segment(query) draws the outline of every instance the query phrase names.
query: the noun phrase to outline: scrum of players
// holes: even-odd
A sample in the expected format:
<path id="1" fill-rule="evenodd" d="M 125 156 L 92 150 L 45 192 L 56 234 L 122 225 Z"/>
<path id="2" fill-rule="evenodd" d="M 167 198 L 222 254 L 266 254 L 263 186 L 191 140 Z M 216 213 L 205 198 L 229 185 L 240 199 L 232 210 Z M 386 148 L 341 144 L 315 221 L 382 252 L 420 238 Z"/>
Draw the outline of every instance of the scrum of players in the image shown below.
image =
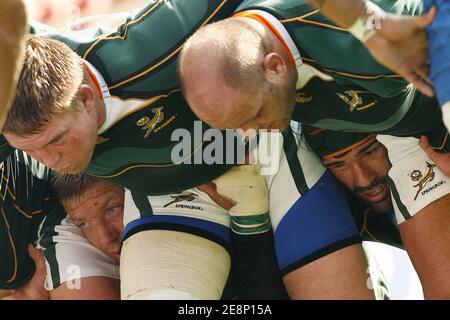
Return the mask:
<path id="1" fill-rule="evenodd" d="M 22 0 L 4 0 L 0 15 L 1 77 L 0 108 L 2 164 L 0 238 L 0 298 L 9 299 L 389 299 L 383 275 L 363 241 L 374 241 L 405 249 L 419 276 L 425 299 L 450 299 L 450 143 L 448 138 L 450 123 L 450 44 L 450 2 L 443 0 L 163 0 L 133 1 L 125 8 L 122 1 L 73 1 L 67 17 L 48 4 L 27 9 Z M 267 171 L 255 152 L 264 151 L 276 169 Z M 73 19 L 99 10 L 100 2 L 112 14 Z M 180 149 L 180 132 L 196 136 Z M 208 161 L 206 151 L 216 148 L 215 161 Z M 237 132 L 233 144 L 219 137 Z M 37 17 L 43 24 L 26 17 Z"/>

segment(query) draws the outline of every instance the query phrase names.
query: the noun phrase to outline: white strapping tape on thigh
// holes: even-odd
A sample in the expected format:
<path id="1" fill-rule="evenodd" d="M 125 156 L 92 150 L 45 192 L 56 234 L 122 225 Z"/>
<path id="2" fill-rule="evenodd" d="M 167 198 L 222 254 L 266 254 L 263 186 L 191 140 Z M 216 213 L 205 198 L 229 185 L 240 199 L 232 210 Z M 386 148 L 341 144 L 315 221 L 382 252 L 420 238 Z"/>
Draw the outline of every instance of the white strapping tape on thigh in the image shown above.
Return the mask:
<path id="1" fill-rule="evenodd" d="M 125 241 L 122 249 L 120 269 L 121 275 L 121 295 L 124 300 L 181 300 L 220 299 L 227 280 L 231 265 L 231 260 L 227 251 L 221 246 L 207 239 L 187 233 L 165 230 L 148 230 L 137 233 Z"/>
<path id="2" fill-rule="evenodd" d="M 231 216 L 243 216 L 263 214 L 267 213 L 269 208 L 268 191 L 264 179 L 260 174 L 258 165 L 240 165 L 234 167 L 226 173 L 217 179 L 213 181 L 217 187 L 217 192 L 235 201 L 237 204 L 229 210 Z"/>

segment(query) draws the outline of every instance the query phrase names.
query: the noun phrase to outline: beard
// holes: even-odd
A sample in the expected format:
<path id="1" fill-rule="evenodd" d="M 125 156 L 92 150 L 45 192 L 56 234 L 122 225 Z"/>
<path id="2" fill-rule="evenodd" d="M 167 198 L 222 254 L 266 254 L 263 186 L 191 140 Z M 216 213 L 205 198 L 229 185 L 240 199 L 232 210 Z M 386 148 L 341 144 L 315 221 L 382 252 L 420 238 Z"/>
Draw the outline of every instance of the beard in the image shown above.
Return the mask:
<path id="1" fill-rule="evenodd" d="M 393 209 L 392 201 L 390 195 L 389 196 L 388 196 L 384 200 L 377 203 L 373 203 L 367 202 L 365 203 L 368 204 L 371 211 L 377 214 L 385 214 L 391 212 Z"/>
<path id="2" fill-rule="evenodd" d="M 372 212 L 382 214 L 390 212 L 393 208 L 391 196 L 390 192 L 388 192 L 385 198 L 376 202 L 372 202 L 367 200 L 364 196 L 365 193 L 373 191 L 374 189 L 386 187 L 387 183 L 386 177 L 381 177 L 377 176 L 371 183 L 368 187 L 356 187 L 351 191 L 356 195 L 368 205 Z"/>
<path id="3" fill-rule="evenodd" d="M 279 107 L 279 109 L 276 122 L 274 122 L 274 127 L 283 131 L 289 126 L 296 103 L 296 90 L 295 83 L 290 83 L 284 84 L 285 85 L 274 86 L 273 84 L 269 84 L 268 88 L 276 103 Z"/>

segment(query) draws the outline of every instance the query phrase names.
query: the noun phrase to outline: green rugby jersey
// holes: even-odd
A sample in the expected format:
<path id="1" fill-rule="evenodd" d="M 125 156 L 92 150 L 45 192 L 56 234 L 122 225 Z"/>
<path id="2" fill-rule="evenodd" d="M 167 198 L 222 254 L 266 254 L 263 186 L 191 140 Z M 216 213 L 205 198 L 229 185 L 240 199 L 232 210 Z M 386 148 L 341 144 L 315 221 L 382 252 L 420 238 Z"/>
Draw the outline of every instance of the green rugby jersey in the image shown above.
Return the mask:
<path id="1" fill-rule="evenodd" d="M 31 32 L 49 35 L 66 43 L 96 69 L 105 82 L 102 88 L 105 100 L 110 101 L 107 113 L 120 113 L 99 135 L 92 161 L 85 172 L 90 175 L 110 180 L 136 192 L 151 195 L 156 195 L 177 192 L 212 180 L 227 171 L 231 165 L 219 164 L 209 165 L 203 161 L 199 164 L 180 163 L 172 160 L 171 153 L 178 141 L 172 141 L 171 136 L 175 129 L 184 129 L 193 135 L 189 152 L 181 154 L 181 158 L 194 162 L 212 142 L 202 141 L 201 135 L 208 129 L 205 125 L 200 131 L 200 136 L 194 137 L 194 121 L 198 119 L 192 112 L 182 96 L 177 75 L 176 64 L 177 57 L 186 39 L 201 26 L 207 23 L 230 16 L 242 1 L 238 0 L 178 0 L 164 1 L 160 0 L 149 4 L 136 14 L 132 15 L 114 32 L 102 35 L 105 31 L 100 29 L 90 37 L 82 36 L 75 32 L 62 32 L 51 30 L 41 25 L 34 25 Z M 222 162 L 230 163 L 226 158 L 223 154 Z"/>
<path id="2" fill-rule="evenodd" d="M 346 189 L 347 198 L 349 202 L 353 217 L 360 233 L 360 235 L 364 241 L 372 241 L 387 244 L 398 248 L 403 249 L 403 245 L 398 228 L 395 222 L 395 215 L 393 210 L 387 213 L 381 213 L 373 212 L 367 204 L 348 190 Z"/>
<path id="3" fill-rule="evenodd" d="M 18 288 L 24 284 L 33 276 L 35 269 L 34 261 L 28 256 L 28 245 L 46 237 L 45 233 L 51 236 L 51 226 L 58 222 L 66 215 L 64 211 L 56 202 L 56 198 L 51 191 L 49 180 L 49 170 L 22 152 L 16 151 L 4 160 L 0 165 L 1 178 L 0 187 L 1 210 L 0 227 L 0 289 L 9 290 Z M 47 241 L 50 247 L 51 241 Z"/>
<path id="4" fill-rule="evenodd" d="M 346 188 L 346 193 L 353 217 L 363 240 L 379 242 L 402 248 L 402 243 L 395 219 L 395 214 L 393 209 L 387 213 L 379 213 L 375 212 L 360 198 Z M 345 150 L 349 150 L 348 148 L 362 142 L 366 141 L 367 138 L 374 137 L 374 134 L 340 132 L 328 130 L 317 132 L 317 129 L 309 126 L 302 126 L 303 136 L 307 144 L 307 147 L 311 150 L 321 159 L 325 156 L 341 152 L 345 154 Z"/>
<path id="5" fill-rule="evenodd" d="M 402 136 L 414 136 L 434 130 L 439 131 L 432 134 L 430 142 L 434 145 L 440 144 L 445 133 L 444 128 L 436 129 L 441 123 L 441 115 L 436 99 L 430 99 L 416 92 L 415 88 L 398 75 L 376 62 L 364 45 L 344 29 L 338 27 L 303 0 L 245 0 L 236 11 L 263 10 L 275 16 L 290 35 L 302 58 L 303 66 L 299 68 L 299 78 L 305 78 L 306 69 L 332 77 L 331 82 L 316 76 L 302 82 L 302 86 L 297 88 L 296 104 L 293 115 L 294 120 L 317 127 L 340 131 L 351 131 L 374 132 Z M 384 11 L 410 15 L 422 14 L 422 2 L 418 0 L 374 0 Z"/>

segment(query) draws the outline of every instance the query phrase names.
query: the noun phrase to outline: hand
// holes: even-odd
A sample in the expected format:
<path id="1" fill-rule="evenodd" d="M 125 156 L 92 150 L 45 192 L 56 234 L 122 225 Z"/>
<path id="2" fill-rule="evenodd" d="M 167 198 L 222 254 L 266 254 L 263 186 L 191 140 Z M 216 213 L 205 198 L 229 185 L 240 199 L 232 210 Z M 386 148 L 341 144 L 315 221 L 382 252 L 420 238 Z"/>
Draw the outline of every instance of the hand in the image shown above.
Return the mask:
<path id="1" fill-rule="evenodd" d="M 402 16 L 390 14 L 384 14 L 380 19 L 380 28 L 377 29 L 375 35 L 368 39 L 365 44 L 368 49 L 376 60 L 400 75 L 415 85 L 417 89 L 426 95 L 432 97 L 434 93 L 429 75 L 428 60 L 428 44 L 427 40 L 426 27 L 433 22 L 436 14 L 436 9 L 434 6 L 429 12 L 422 16 L 414 17 Z"/>
<path id="2" fill-rule="evenodd" d="M 44 288 L 44 284 L 46 273 L 45 259 L 42 252 L 30 244 L 28 250 L 29 255 L 33 260 L 35 264 L 36 268 L 35 272 L 32 278 L 24 285 L 18 289 L 14 290 L 12 294 L 1 299 L 4 300 L 48 300 L 50 297 L 49 292 Z"/>
<path id="3" fill-rule="evenodd" d="M 440 153 L 434 150 L 433 148 L 429 143 L 428 138 L 425 136 L 421 136 L 420 141 L 420 147 L 425 151 L 428 156 L 446 176 L 450 177 L 450 153 Z"/>

